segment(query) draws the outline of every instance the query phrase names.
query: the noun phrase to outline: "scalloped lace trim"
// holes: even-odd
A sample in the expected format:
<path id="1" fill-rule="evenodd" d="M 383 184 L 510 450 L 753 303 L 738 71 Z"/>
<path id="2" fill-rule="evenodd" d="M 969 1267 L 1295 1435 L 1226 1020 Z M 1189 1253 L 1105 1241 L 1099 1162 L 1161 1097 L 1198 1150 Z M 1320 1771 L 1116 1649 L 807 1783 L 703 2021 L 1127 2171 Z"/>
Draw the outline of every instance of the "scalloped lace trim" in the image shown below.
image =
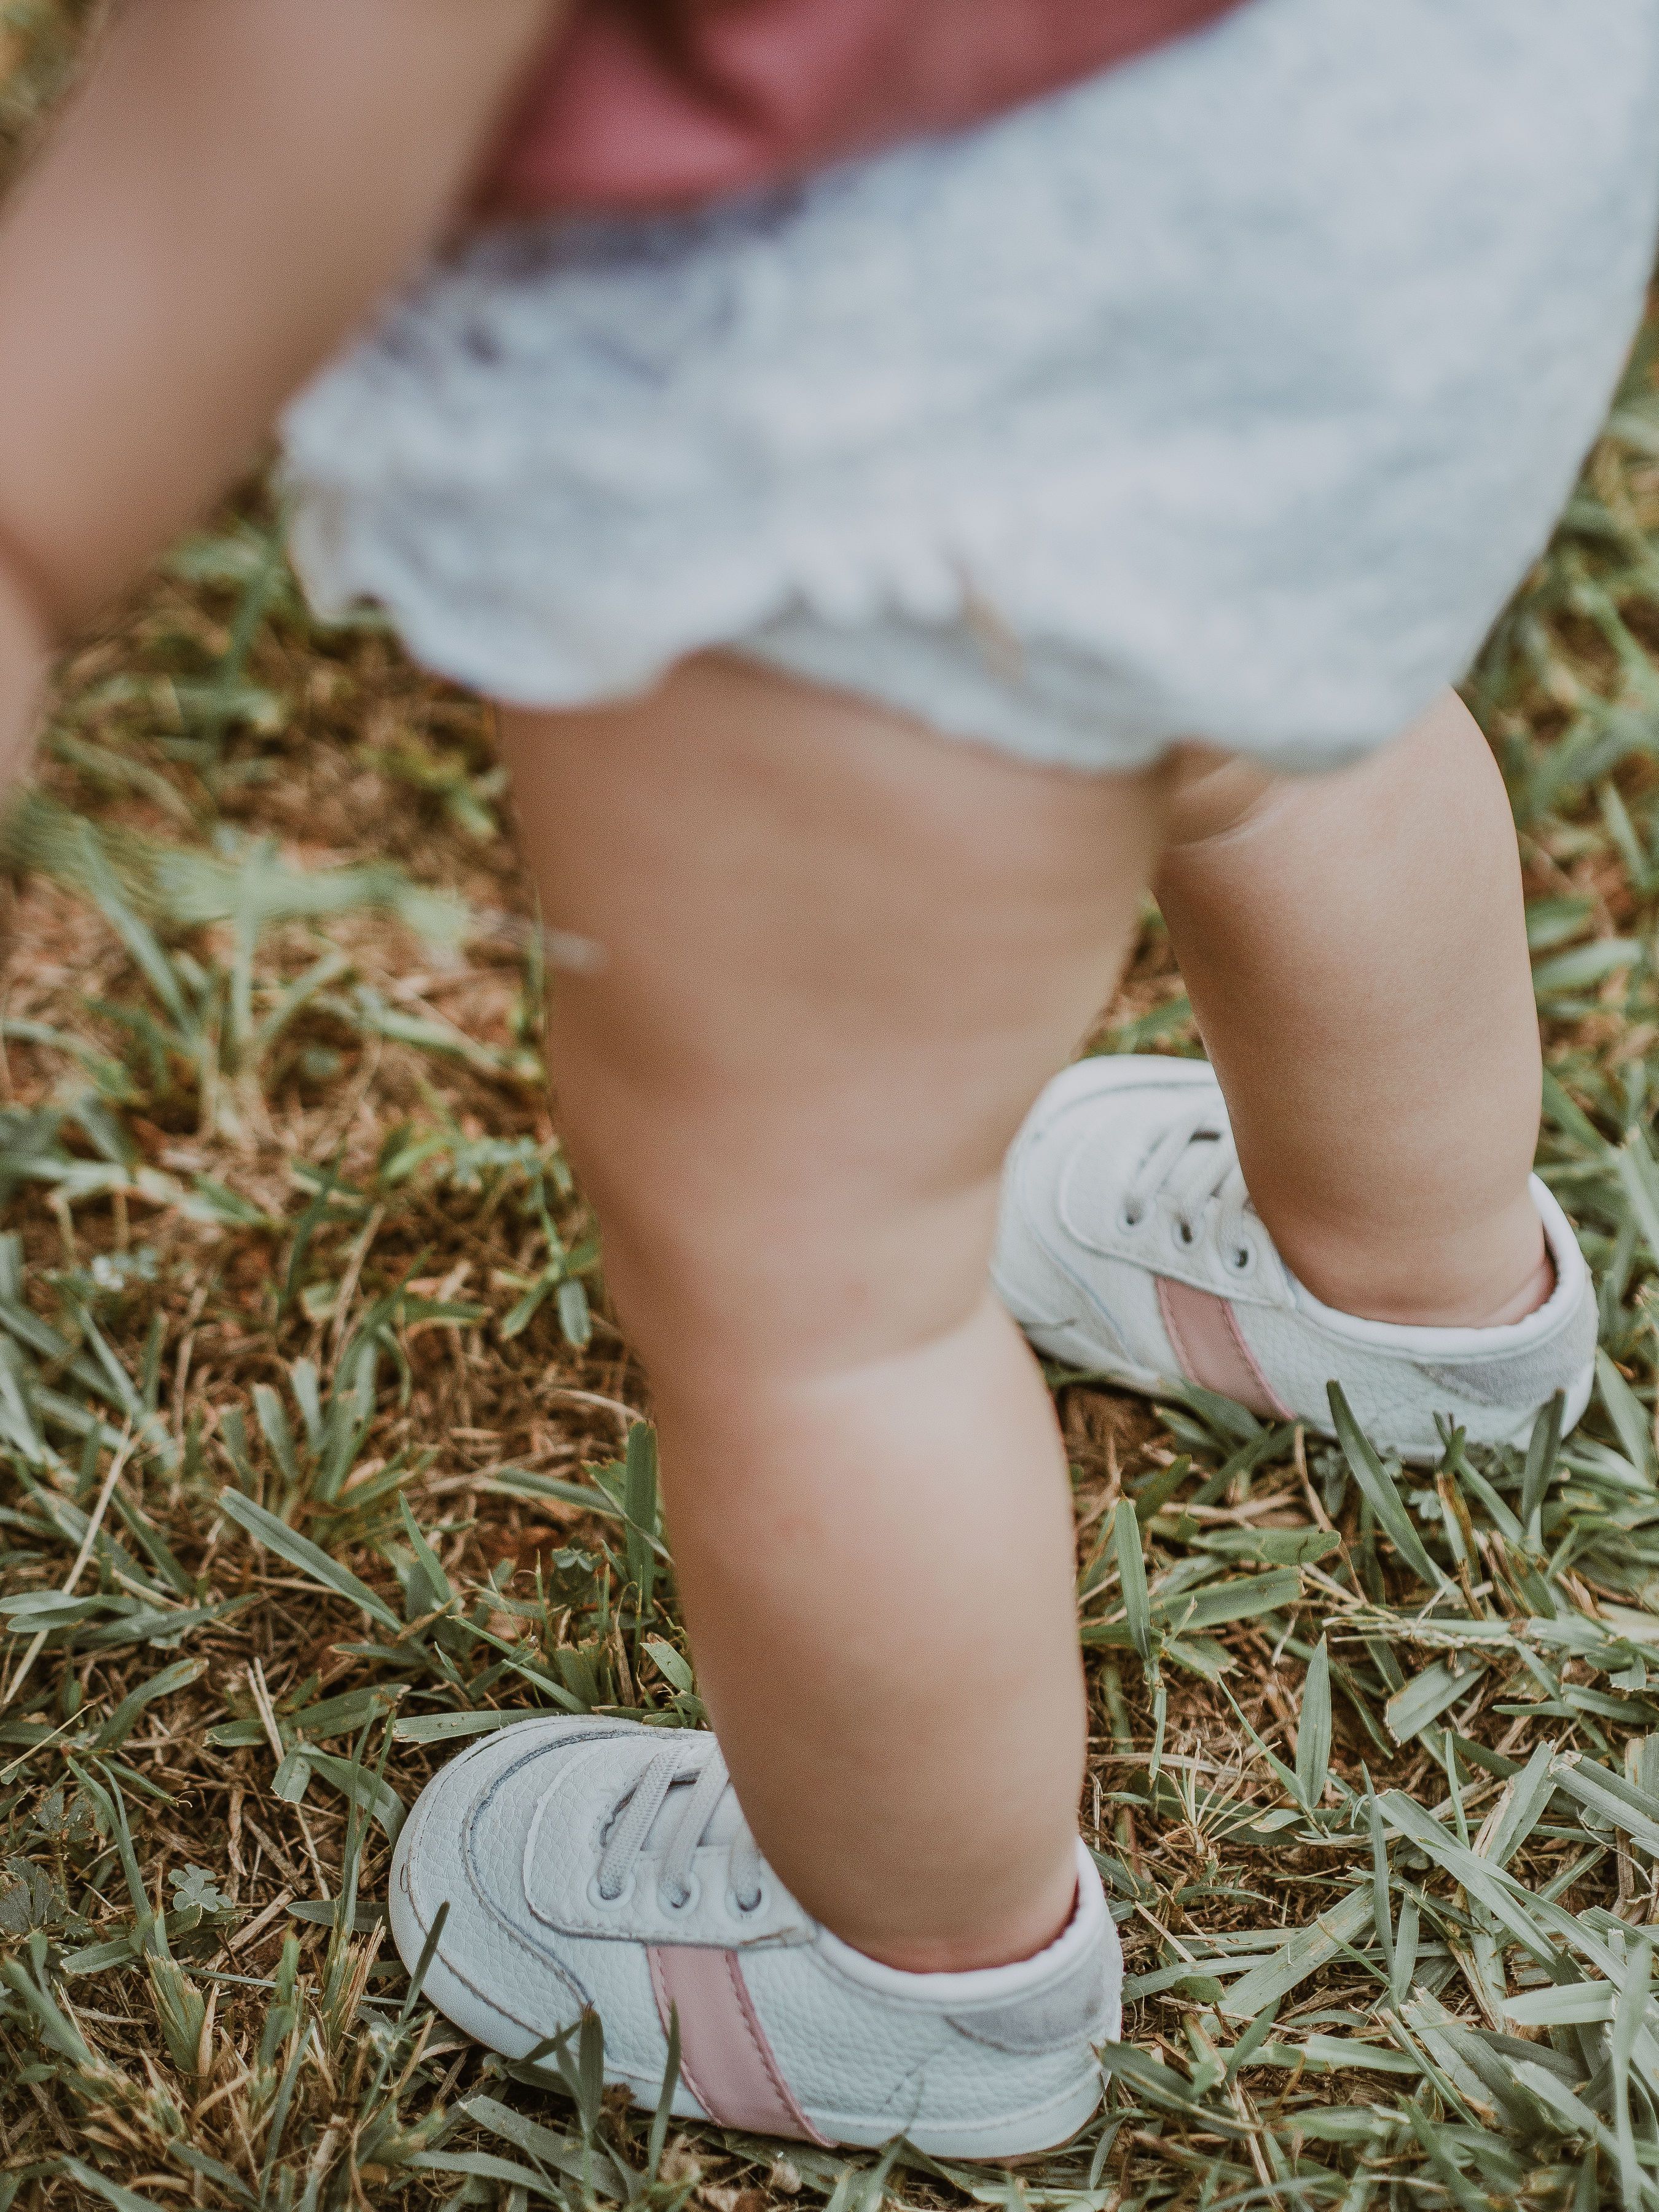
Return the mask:
<path id="1" fill-rule="evenodd" d="M 782 665 L 872 670 L 939 726 L 1086 764 L 1115 765 L 1194 733 L 1304 767 L 1346 757 L 1390 735 L 1460 671 L 1545 537 L 1598 422 L 1638 314 L 1659 215 L 1659 31 L 1653 0 L 1596 0 L 1514 22 L 1512 0 L 1252 0 L 1206 33 L 974 131 L 843 167 L 802 187 L 676 219 L 540 222 L 483 233 L 434 269 L 292 406 L 284 424 L 297 562 L 319 608 L 380 600 L 423 660 L 508 701 L 556 707 L 629 694 L 695 649 L 746 643 Z"/>

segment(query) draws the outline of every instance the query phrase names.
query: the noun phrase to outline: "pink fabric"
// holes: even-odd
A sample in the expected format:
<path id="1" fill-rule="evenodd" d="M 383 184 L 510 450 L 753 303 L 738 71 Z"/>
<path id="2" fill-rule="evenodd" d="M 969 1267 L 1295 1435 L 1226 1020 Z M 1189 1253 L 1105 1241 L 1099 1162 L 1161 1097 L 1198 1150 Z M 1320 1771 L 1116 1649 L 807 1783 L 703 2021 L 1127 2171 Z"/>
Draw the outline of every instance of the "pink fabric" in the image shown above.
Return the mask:
<path id="1" fill-rule="evenodd" d="M 1213 1294 L 1161 1276 L 1157 1279 L 1158 1301 L 1166 1331 L 1188 1381 L 1231 1398 L 1260 1415 L 1278 1419 L 1291 1419 L 1289 1410 L 1273 1392 L 1242 1333 L 1231 1303 Z"/>
<path id="2" fill-rule="evenodd" d="M 1085 76 L 1217 17 L 1238 0 L 576 0 L 575 13 L 534 76 L 484 190 L 486 212 L 533 212 L 564 206 L 635 210 L 689 204 L 806 172 L 845 155 L 971 123 Z"/>
<path id="3" fill-rule="evenodd" d="M 734 1950 L 690 1946 L 652 1946 L 647 1950 L 653 1990 L 665 2034 L 672 2011 L 678 2014 L 682 2077 L 707 2112 L 717 2124 L 756 2133 L 825 2143 L 800 2111 L 779 2067 L 747 1988 L 739 1956 Z"/>

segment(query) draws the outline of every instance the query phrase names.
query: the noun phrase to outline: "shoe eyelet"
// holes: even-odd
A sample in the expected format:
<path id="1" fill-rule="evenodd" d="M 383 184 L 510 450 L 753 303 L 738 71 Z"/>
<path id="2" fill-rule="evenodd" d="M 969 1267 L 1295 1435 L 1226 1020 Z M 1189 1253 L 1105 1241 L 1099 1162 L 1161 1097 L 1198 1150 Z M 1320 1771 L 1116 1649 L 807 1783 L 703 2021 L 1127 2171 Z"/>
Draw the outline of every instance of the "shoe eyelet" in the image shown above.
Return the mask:
<path id="1" fill-rule="evenodd" d="M 1182 1245 L 1190 1247 L 1195 1240 L 1195 1233 L 1191 1224 L 1184 1219 L 1176 1223 L 1176 1231 Z"/>
<path id="2" fill-rule="evenodd" d="M 658 1902 L 664 1911 L 678 1916 L 693 1909 L 701 1899 L 701 1885 L 693 1876 L 677 1896 L 659 1888 Z"/>
<path id="3" fill-rule="evenodd" d="M 632 1875 L 613 1893 L 605 1891 L 596 1875 L 589 1879 L 586 1890 L 587 1901 L 597 1909 L 607 1912 L 613 1912 L 623 1907 L 631 1898 L 634 1886 Z"/>
<path id="4" fill-rule="evenodd" d="M 1254 1267 L 1256 1255 L 1252 1248 L 1242 1245 L 1236 1248 L 1230 1256 L 1230 1264 L 1236 1272 L 1241 1274 L 1247 1273 Z"/>
<path id="5" fill-rule="evenodd" d="M 1118 1223 L 1121 1229 L 1127 1231 L 1133 1231 L 1139 1227 L 1144 1218 L 1144 1212 L 1124 1206 L 1119 1208 Z"/>
<path id="6" fill-rule="evenodd" d="M 760 1911 L 765 1901 L 764 1887 L 758 1887 L 751 1899 L 745 1901 L 734 1892 L 728 1893 L 728 1905 L 732 1912 L 748 1917 Z"/>

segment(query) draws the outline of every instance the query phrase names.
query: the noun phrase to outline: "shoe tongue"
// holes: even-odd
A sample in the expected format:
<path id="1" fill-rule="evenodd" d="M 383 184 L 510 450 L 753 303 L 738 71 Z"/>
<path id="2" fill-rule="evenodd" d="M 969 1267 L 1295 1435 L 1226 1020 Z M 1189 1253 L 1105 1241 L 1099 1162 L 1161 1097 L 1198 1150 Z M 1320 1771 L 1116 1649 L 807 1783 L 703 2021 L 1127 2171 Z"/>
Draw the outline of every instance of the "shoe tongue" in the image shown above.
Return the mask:
<path id="1" fill-rule="evenodd" d="M 647 1832 L 643 1849 L 654 1854 L 665 1850 L 676 1830 L 695 1783 L 691 1779 L 672 1784 Z M 723 1791 L 698 1840 L 699 1845 L 724 1845 L 734 1839 L 743 1822 L 735 1793 L 729 1787 Z"/>

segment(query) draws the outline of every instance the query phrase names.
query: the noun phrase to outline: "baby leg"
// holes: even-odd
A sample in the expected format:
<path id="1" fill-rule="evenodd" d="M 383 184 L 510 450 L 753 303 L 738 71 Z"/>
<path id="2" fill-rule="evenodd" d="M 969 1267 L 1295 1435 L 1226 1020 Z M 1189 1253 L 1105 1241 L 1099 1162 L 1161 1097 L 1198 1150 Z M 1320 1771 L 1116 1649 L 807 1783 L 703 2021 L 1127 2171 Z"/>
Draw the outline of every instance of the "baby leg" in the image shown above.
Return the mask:
<path id="1" fill-rule="evenodd" d="M 986 1281 L 1000 1160 L 1027 1104 L 1109 991 L 1162 832 L 1164 778 L 1087 779 L 1024 766 L 732 659 L 691 662 L 645 702 L 600 712 L 508 717 L 505 735 L 525 842 L 550 924 L 598 942 L 604 964 L 554 986 L 551 1053 L 571 1151 L 604 1224 L 608 1285 L 652 1379 L 673 1546 L 701 1680 L 745 1812 L 767 1856 L 806 1908 L 857 1948 L 919 1972 L 996 1964 L 1041 1948 L 1069 1913 L 1085 1731 L 1066 1463 L 1041 1378 Z"/>
<path id="2" fill-rule="evenodd" d="M 1540 1064 L 1514 831 L 1500 775 L 1468 711 L 1449 693 L 1401 739 L 1351 770 L 1305 781 L 1273 780 L 1235 761 L 1183 783 L 1156 886 L 1207 1049 L 1223 1085 L 1249 1192 L 1283 1256 L 1317 1297 L 1346 1311 L 1384 1322 L 1476 1327 L 1520 1319 L 1547 1297 L 1552 1278 L 1528 1184 L 1539 1119 Z"/>

